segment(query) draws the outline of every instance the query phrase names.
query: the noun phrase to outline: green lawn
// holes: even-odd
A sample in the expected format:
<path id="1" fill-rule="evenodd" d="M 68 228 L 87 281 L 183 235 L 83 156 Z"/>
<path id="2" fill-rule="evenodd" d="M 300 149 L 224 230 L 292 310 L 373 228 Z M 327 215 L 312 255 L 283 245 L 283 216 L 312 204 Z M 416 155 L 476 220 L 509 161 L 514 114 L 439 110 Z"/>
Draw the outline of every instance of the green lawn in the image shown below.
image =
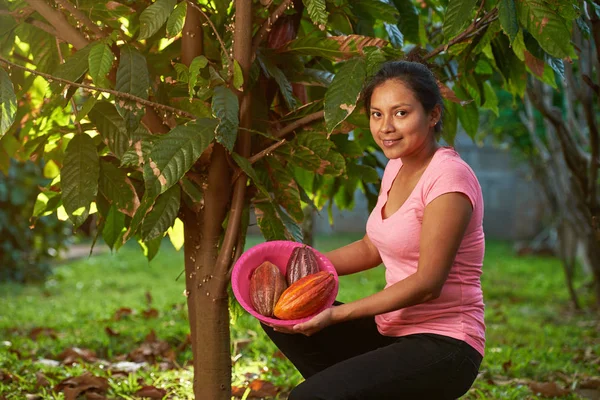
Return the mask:
<path id="1" fill-rule="evenodd" d="M 109 379 L 108 398 L 138 399 L 134 394 L 145 384 L 166 389 L 168 399 L 191 399 L 190 347 L 186 341 L 188 331 L 183 277 L 177 279 L 183 269 L 183 256 L 165 242 L 160 254 L 149 264 L 135 245 L 128 245 L 114 255 L 106 254 L 57 266 L 55 275 L 42 285 L 34 286 L 0 284 L 0 399 L 23 399 L 28 394 L 38 394 L 40 399 L 64 399 L 63 394 L 53 392 L 52 388 L 67 377 L 81 375 L 86 371 Z M 556 259 L 545 257 L 514 257 L 509 243 L 489 242 L 487 246 L 483 282 L 486 303 L 487 351 L 479 378 L 465 399 L 531 399 L 546 398 L 531 392 L 531 382 L 554 383 L 570 392 L 556 398 L 572 399 L 591 398 L 599 395 L 600 369 L 600 324 L 597 314 L 592 312 L 573 313 L 569 305 L 560 264 Z M 302 378 L 286 360 L 276 357 L 276 350 L 259 328 L 257 322 L 236 305 L 232 309 L 232 356 L 234 360 L 234 386 L 244 387 L 256 379 L 272 382 L 283 394 Z M 383 288 L 383 270 L 379 269 L 341 279 L 340 300 L 350 301 Z M 76 360 L 72 366 L 56 365 L 51 360 L 60 360 L 62 351 L 74 348 L 94 350 L 93 362 Z M 357 240 L 357 235 L 317 237 L 316 247 L 323 251 Z M 141 358 L 149 362 L 134 373 L 123 373 L 124 365 L 115 362 Z M 554 389 L 542 386 L 540 390 L 549 396 Z M 249 238 L 248 247 L 259 242 L 259 238 Z M 154 342 L 146 337 L 152 331 L 156 332 Z"/>

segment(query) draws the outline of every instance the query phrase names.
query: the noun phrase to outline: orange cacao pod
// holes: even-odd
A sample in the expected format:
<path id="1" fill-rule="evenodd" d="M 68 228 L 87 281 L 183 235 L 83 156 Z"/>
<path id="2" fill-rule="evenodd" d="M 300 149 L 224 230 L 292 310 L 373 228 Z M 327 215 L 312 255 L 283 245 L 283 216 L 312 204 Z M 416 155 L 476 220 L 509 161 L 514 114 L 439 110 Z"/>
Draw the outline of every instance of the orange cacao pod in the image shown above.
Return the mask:
<path id="1" fill-rule="evenodd" d="M 278 319 L 286 320 L 303 318 L 312 315 L 324 306 L 336 285 L 334 275 L 326 271 L 320 271 L 320 272 L 303 277 L 288 287 L 281 295 L 275 306 L 274 314 Z"/>
<path id="2" fill-rule="evenodd" d="M 303 277 L 319 272 L 319 268 L 316 256 L 308 246 L 295 247 L 288 261 L 286 271 L 286 277 L 288 285 L 292 284 Z"/>
<path id="3" fill-rule="evenodd" d="M 285 278 L 277 266 L 266 260 L 254 271 L 250 279 L 250 288 L 249 290 L 251 303 L 255 310 L 262 315 L 271 317 L 273 314 L 274 307 L 282 293 L 287 287 Z"/>

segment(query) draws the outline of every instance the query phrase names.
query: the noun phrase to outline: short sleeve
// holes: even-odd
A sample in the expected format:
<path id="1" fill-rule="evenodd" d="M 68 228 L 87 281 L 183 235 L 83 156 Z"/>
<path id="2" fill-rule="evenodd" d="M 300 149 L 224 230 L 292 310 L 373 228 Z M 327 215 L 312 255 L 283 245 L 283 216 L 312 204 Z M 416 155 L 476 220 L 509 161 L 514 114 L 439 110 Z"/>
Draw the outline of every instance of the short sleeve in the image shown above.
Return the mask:
<path id="1" fill-rule="evenodd" d="M 479 207 L 478 201 L 481 197 L 481 188 L 475 175 L 469 166 L 462 161 L 451 158 L 447 158 L 438 163 L 436 167 L 429 176 L 427 181 L 424 186 L 424 204 L 426 206 L 438 197 L 444 194 L 453 192 L 462 193 L 467 196 L 472 205 L 473 209 Z"/>

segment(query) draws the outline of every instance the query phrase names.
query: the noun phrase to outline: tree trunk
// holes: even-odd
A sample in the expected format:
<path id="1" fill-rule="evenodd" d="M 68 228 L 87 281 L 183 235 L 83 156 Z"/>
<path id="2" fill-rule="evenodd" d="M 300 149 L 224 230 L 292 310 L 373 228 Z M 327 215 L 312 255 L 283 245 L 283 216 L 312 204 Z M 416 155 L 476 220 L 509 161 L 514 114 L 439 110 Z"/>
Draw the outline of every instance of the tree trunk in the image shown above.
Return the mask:
<path id="1" fill-rule="evenodd" d="M 231 396 L 231 368 L 228 297 L 220 290 L 223 284 L 218 277 L 212 275 L 212 269 L 201 262 L 206 251 L 201 246 L 203 227 L 201 222 L 203 218 L 203 210 L 197 213 L 187 208 L 183 212 L 183 218 L 185 237 L 184 253 L 185 257 L 186 291 L 189 320 L 191 329 L 194 375 L 193 387 L 195 398 L 200 399 L 229 400 Z"/>

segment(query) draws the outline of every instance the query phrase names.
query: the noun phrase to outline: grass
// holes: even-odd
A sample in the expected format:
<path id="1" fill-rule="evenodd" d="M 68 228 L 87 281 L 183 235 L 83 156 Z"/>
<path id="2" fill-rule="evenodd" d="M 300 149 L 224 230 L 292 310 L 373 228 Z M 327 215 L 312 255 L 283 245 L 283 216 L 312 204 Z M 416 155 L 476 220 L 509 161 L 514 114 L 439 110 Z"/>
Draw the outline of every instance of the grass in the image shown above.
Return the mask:
<path id="1" fill-rule="evenodd" d="M 37 394 L 39 399 L 64 399 L 63 394 L 54 392 L 52 388 L 67 377 L 78 376 L 86 371 L 108 379 L 108 398 L 134 399 L 137 392 L 144 384 L 166 389 L 168 398 L 192 399 L 191 351 L 187 341 L 188 330 L 183 277 L 177 280 L 183 265 L 183 256 L 165 243 L 157 258 L 150 265 L 135 246 L 125 246 L 116 255 L 106 254 L 57 266 L 54 276 L 41 285 L 0 284 L 0 399 L 23 399 L 28 394 Z M 465 399 L 542 399 L 530 389 L 530 382 L 554 382 L 571 392 L 557 398 L 584 399 L 579 388 L 587 378 L 600 376 L 600 325 L 597 314 L 590 312 L 574 313 L 570 307 L 560 264 L 555 258 L 531 256 L 514 257 L 509 243 L 488 242 L 483 279 L 484 296 L 486 301 L 487 351 L 479 377 Z M 271 382 L 284 393 L 300 381 L 301 377 L 287 360 L 277 357 L 276 349 L 263 333 L 254 319 L 234 305 L 232 312 L 233 385 L 243 387 L 256 378 Z M 339 300 L 349 301 L 380 290 L 384 284 L 383 268 L 378 268 L 355 276 L 342 277 Z M 165 349 L 175 349 L 175 357 L 157 351 L 149 356 L 149 363 L 135 372 L 124 374 L 115 367 L 115 362 L 132 356 L 139 347 L 148 350 L 147 334 L 153 330 Z M 59 365 L 47 360 L 58 360 L 65 349 L 74 347 L 93 350 L 98 361 L 91 363 L 78 360 L 71 366 Z M 316 247 L 323 251 L 357 240 L 357 235 L 317 236 Z M 258 243 L 259 239 L 250 237 L 248 247 Z M 547 388 L 539 389 L 548 395 L 552 390 Z M 119 310 L 122 318 L 114 318 Z"/>

